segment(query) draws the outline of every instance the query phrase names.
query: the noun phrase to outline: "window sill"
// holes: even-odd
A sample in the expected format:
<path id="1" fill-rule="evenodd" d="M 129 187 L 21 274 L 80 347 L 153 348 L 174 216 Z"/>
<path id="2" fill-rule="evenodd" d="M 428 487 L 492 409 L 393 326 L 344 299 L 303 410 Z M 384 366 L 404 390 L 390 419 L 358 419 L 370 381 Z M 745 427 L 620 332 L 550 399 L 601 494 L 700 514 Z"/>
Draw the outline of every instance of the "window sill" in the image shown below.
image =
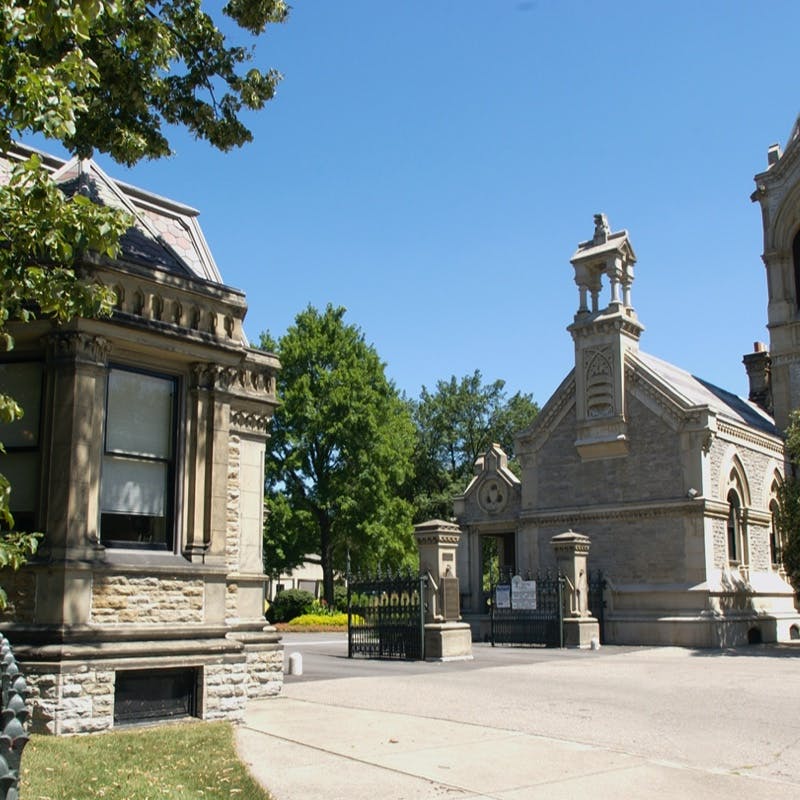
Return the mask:
<path id="1" fill-rule="evenodd" d="M 152 573 L 156 572 L 174 574 L 200 574 L 219 573 L 224 574 L 228 571 L 225 566 L 221 566 L 190 562 L 181 555 L 170 552 L 149 549 L 121 548 L 106 547 L 100 566 L 100 571 L 119 572 L 145 572 Z"/>

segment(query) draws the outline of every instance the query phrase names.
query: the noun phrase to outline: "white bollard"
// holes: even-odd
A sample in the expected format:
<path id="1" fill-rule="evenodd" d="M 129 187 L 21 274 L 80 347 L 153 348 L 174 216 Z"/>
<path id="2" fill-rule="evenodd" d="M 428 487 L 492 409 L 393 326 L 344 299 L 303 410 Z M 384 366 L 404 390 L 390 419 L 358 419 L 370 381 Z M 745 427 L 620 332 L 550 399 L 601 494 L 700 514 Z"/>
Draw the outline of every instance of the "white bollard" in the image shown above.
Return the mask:
<path id="1" fill-rule="evenodd" d="M 590 645 L 592 650 L 596 651 L 600 649 L 600 643 L 598 638 L 594 636 L 591 640 Z"/>
<path id="2" fill-rule="evenodd" d="M 289 669 L 288 671 L 290 675 L 303 675 L 302 654 L 298 652 L 294 652 L 289 655 Z"/>

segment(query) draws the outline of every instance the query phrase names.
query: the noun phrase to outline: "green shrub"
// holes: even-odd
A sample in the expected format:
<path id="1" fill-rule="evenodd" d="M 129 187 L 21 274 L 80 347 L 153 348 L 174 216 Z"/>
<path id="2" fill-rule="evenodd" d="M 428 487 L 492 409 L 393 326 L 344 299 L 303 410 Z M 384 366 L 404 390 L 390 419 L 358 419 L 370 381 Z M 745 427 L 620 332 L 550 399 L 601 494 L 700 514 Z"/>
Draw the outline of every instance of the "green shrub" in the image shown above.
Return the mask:
<path id="1" fill-rule="evenodd" d="M 326 613 L 322 614 L 316 613 L 306 613 L 289 621 L 289 625 L 301 627 L 324 626 L 339 626 L 346 629 L 348 622 L 346 613 Z"/>
<path id="2" fill-rule="evenodd" d="M 288 589 L 278 594 L 275 598 L 270 607 L 268 614 L 270 622 L 286 622 L 303 614 L 311 612 L 315 602 L 314 596 L 308 591 L 296 589 Z"/>
<path id="3" fill-rule="evenodd" d="M 347 610 L 347 586 L 337 584 L 334 587 L 334 608 L 338 611 L 343 612 Z"/>

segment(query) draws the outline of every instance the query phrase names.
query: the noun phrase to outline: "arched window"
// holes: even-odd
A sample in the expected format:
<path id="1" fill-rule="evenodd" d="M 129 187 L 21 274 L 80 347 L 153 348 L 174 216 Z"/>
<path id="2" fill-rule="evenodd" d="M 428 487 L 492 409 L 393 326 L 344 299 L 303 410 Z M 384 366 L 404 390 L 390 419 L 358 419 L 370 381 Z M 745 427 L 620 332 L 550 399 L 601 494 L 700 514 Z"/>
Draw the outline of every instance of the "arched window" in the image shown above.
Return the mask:
<path id="1" fill-rule="evenodd" d="M 778 567 L 782 561 L 782 545 L 778 523 L 779 508 L 777 500 L 773 499 L 770 504 L 771 521 L 769 542 L 770 546 L 770 556 L 772 567 Z"/>
<path id="2" fill-rule="evenodd" d="M 792 247 L 795 288 L 795 298 L 798 309 L 800 309 L 800 229 L 795 236 Z"/>
<path id="3" fill-rule="evenodd" d="M 738 565 L 741 561 L 741 503 L 738 494 L 732 489 L 728 492 L 727 499 L 729 506 L 727 522 L 727 535 L 728 557 L 730 563 Z"/>

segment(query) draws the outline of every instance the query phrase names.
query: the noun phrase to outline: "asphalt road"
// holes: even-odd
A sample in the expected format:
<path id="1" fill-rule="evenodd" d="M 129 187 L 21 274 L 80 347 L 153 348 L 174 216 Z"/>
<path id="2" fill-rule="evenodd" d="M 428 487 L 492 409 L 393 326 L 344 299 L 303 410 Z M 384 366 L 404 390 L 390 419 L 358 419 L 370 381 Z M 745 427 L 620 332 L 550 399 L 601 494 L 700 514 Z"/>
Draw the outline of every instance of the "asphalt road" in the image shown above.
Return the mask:
<path id="1" fill-rule="evenodd" d="M 513 792 L 500 792 L 505 781 L 527 787 L 518 797 L 540 797 L 535 789 L 553 780 L 562 781 L 550 796 L 563 797 L 591 772 L 601 796 L 621 797 L 800 797 L 800 647 L 757 646 L 725 651 L 666 648 L 603 647 L 598 651 L 498 648 L 475 643 L 473 661 L 438 663 L 347 660 L 346 636 L 335 634 L 287 634 L 284 638 L 286 654 L 302 653 L 304 675 L 286 677 L 284 707 L 264 705 L 262 732 L 278 741 L 341 761 L 350 748 L 369 750 L 356 728 L 380 724 L 401 732 L 387 741 L 418 738 L 417 761 L 403 762 L 403 776 L 438 777 L 436 770 L 461 770 L 465 776 L 460 784 L 451 771 L 441 785 L 454 786 L 471 797 L 517 797 Z M 478 752 L 487 754 L 486 769 L 508 757 L 515 747 L 532 754 L 544 748 L 541 763 L 529 764 L 518 754 L 482 795 L 481 782 L 489 780 L 485 771 L 468 776 L 477 756 L 455 746 L 471 730 L 488 737 Z M 312 785 L 296 784 L 300 774 L 290 771 L 279 777 L 284 761 L 271 767 L 278 800 L 314 796 Z M 451 762 L 424 765 L 438 751 L 431 743 L 439 734 L 456 748 Z M 358 768 L 378 770 L 369 780 L 375 780 L 393 763 L 376 750 L 371 762 Z M 441 796 L 397 788 L 389 790 L 389 797 Z M 647 792 L 634 782 L 636 775 L 647 776 Z M 554 776 L 546 777 L 553 764 L 561 765 Z M 348 785 L 347 796 L 358 797 L 358 790 Z M 514 769 L 526 772 L 511 782 Z M 569 759 L 577 747 L 581 757 Z"/>

